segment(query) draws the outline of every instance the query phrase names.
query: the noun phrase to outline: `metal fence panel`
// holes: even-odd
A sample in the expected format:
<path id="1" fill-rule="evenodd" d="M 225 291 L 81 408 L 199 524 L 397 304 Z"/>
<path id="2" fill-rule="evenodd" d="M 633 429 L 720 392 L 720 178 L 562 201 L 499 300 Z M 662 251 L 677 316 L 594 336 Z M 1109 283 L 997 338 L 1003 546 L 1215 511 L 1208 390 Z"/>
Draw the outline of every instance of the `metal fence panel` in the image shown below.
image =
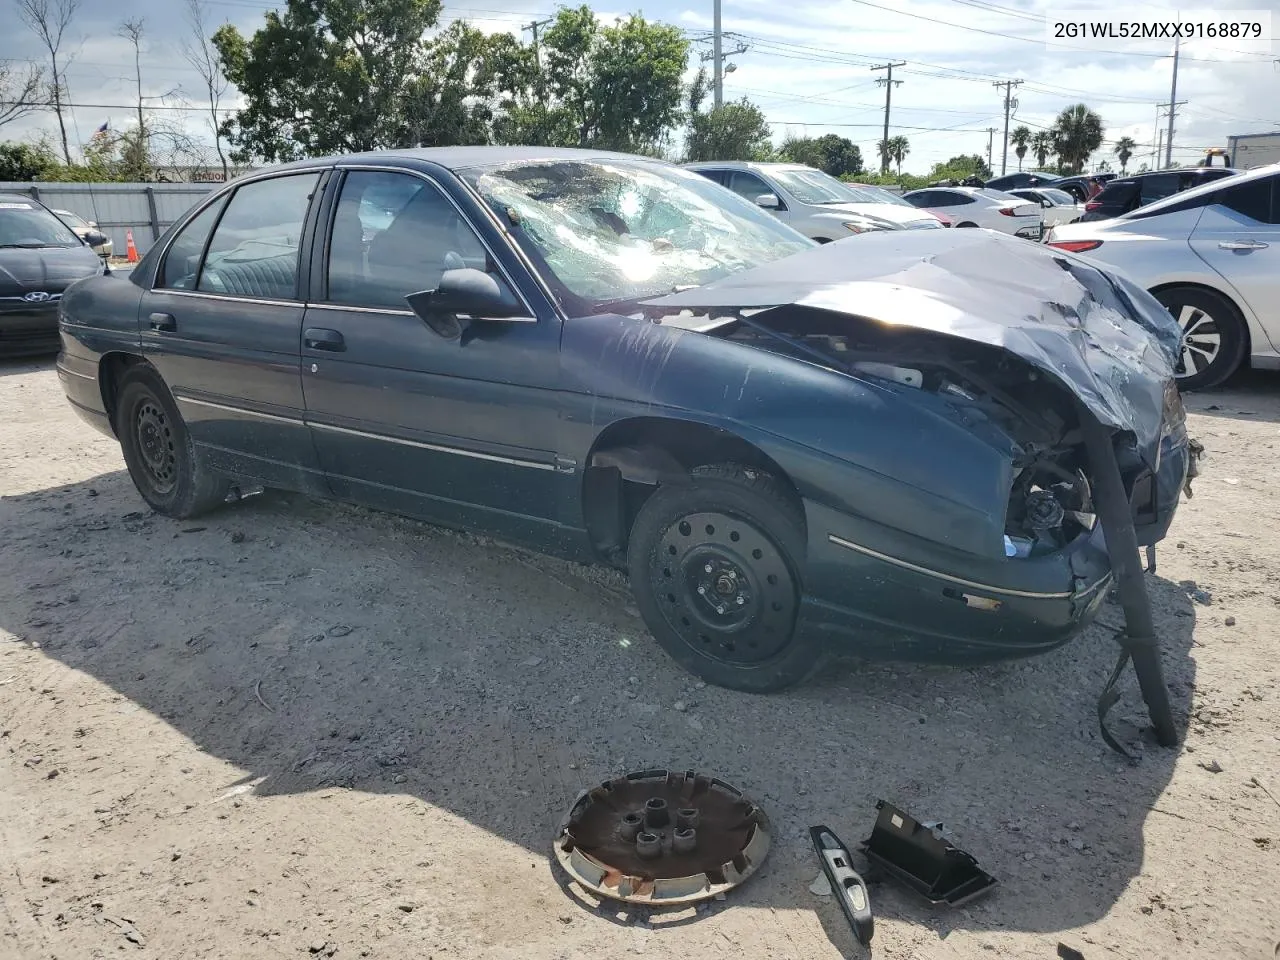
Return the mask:
<path id="1" fill-rule="evenodd" d="M 114 253 L 120 256 L 126 255 L 127 231 L 132 231 L 135 244 L 141 255 L 174 222 L 199 200 L 221 183 L 118 183 L 0 182 L 0 193 L 21 194 L 34 197 L 50 208 L 68 210 L 87 220 L 96 221 L 99 229 L 112 240 Z"/>

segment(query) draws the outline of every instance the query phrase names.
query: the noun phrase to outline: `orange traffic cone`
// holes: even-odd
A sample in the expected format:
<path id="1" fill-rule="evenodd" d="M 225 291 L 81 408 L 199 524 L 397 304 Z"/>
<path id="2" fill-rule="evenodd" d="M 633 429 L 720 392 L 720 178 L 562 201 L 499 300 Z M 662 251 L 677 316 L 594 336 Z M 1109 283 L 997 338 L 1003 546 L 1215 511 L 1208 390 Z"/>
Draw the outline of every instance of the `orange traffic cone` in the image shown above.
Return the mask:
<path id="1" fill-rule="evenodd" d="M 133 238 L 132 231 L 128 230 L 126 234 L 126 245 L 127 261 L 130 263 L 137 263 L 139 260 L 139 254 Z"/>

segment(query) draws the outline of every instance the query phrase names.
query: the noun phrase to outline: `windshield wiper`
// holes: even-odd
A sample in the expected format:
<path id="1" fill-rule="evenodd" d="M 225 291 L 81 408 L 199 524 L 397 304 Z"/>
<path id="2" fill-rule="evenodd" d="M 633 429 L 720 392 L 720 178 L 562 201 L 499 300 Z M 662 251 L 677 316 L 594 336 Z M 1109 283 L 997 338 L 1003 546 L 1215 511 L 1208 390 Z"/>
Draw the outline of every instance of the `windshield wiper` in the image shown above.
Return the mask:
<path id="1" fill-rule="evenodd" d="M 38 242 L 22 242 L 18 243 L 0 243 L 0 249 L 11 249 L 15 248 L 28 249 L 37 249 L 49 247 L 64 247 L 67 245 L 62 245 Z"/>

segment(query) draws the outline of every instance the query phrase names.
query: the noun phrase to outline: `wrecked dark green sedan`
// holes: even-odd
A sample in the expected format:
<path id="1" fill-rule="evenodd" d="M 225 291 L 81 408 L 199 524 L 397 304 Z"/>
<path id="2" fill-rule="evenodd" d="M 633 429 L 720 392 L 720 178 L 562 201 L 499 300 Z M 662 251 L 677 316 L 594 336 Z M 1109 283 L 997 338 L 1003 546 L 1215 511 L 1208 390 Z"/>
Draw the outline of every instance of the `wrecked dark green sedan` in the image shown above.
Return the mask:
<path id="1" fill-rule="evenodd" d="M 803 680 L 829 649 L 950 661 L 1032 654 L 1067 641 L 1091 619 L 1112 580 L 1081 425 L 1101 423 L 1114 446 L 1140 544 L 1164 537 L 1188 474 L 1188 440 L 1173 376 L 1178 327 L 1146 292 L 1071 255 L 980 231 L 900 231 L 860 236 L 819 247 L 710 180 L 655 160 L 596 152 L 527 148 L 447 148 L 310 160 L 254 174 L 214 192 L 158 241 L 128 278 L 93 278 L 74 285 L 61 300 L 60 380 L 75 411 L 119 442 L 139 493 L 160 514 L 188 518 L 266 486 L 355 501 L 627 571 L 643 618 L 661 645 L 686 668 L 716 684 L 762 692 Z"/>

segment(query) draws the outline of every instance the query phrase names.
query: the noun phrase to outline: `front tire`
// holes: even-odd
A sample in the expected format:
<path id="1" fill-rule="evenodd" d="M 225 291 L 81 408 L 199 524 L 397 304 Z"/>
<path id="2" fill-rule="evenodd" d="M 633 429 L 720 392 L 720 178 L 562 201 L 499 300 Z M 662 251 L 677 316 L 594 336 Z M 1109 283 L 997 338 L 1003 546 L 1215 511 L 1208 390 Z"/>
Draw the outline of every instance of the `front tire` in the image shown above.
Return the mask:
<path id="1" fill-rule="evenodd" d="M 139 493 L 156 512 L 177 519 L 186 519 L 209 511 L 223 501 L 229 489 L 229 481 L 212 473 L 198 462 L 192 440 L 171 393 L 153 368 L 142 366 L 130 369 L 121 382 L 115 412 L 115 428 L 130 475 Z"/>
<path id="2" fill-rule="evenodd" d="M 629 572 L 636 603 L 647 626 L 667 653 L 688 671 L 715 685 L 748 692 L 773 692 L 800 682 L 812 674 L 821 663 L 821 647 L 815 639 L 798 636 L 796 626 L 803 589 L 801 571 L 805 548 L 804 514 L 775 479 L 757 469 L 728 464 L 695 468 L 687 483 L 662 485 L 645 503 L 632 528 L 628 554 Z"/>
<path id="3" fill-rule="evenodd" d="M 957 228 L 977 228 L 977 224 L 973 222 L 963 222 L 956 225 Z"/>
<path id="4" fill-rule="evenodd" d="M 1176 320 L 1183 331 L 1184 343 L 1176 371 L 1178 387 L 1184 391 L 1215 387 L 1232 375 L 1242 363 L 1247 349 L 1247 329 L 1244 319 L 1233 303 L 1216 292 L 1196 287 L 1170 287 L 1154 294 Z"/>

